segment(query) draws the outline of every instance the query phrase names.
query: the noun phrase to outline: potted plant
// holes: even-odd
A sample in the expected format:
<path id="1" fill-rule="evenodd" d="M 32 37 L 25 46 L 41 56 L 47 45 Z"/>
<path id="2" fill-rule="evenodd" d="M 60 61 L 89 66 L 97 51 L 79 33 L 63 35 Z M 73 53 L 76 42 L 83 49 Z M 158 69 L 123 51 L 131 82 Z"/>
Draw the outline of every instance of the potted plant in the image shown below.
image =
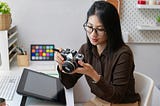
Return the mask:
<path id="1" fill-rule="evenodd" d="M 156 22 L 157 26 L 160 26 L 160 16 L 159 14 L 156 18 Z"/>
<path id="2" fill-rule="evenodd" d="M 11 24 L 11 14 L 10 9 L 7 3 L 5 2 L 1 2 L 0 0 L 0 30 L 6 30 L 10 28 Z"/>

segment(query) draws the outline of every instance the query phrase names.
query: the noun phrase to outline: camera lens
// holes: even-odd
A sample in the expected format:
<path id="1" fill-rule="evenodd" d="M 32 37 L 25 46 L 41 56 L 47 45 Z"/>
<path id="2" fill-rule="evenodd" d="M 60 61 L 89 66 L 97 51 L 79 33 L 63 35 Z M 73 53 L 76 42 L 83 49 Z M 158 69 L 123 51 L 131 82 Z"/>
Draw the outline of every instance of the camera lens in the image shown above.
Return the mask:
<path id="1" fill-rule="evenodd" d="M 77 54 L 75 57 L 75 59 L 79 60 L 83 60 L 84 56 L 83 54 Z"/>
<path id="2" fill-rule="evenodd" d="M 84 56 L 82 54 L 78 54 L 78 57 L 81 58 Z"/>
<path id="3" fill-rule="evenodd" d="M 64 61 L 66 62 L 62 65 L 62 69 L 66 72 L 69 73 L 73 72 L 76 68 L 76 66 L 74 65 L 75 64 L 70 61 Z"/>

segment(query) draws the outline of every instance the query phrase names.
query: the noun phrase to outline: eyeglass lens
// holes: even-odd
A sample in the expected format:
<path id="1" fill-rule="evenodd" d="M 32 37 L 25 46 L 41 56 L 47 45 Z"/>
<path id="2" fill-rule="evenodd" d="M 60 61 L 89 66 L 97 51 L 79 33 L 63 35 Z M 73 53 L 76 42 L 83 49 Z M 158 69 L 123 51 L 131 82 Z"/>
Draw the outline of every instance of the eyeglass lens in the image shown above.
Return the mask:
<path id="1" fill-rule="evenodd" d="M 83 25 L 85 30 L 90 34 L 94 31 L 99 35 L 105 34 L 103 33 L 105 32 L 104 29 L 100 29 L 94 28 L 93 27 L 86 24 Z"/>

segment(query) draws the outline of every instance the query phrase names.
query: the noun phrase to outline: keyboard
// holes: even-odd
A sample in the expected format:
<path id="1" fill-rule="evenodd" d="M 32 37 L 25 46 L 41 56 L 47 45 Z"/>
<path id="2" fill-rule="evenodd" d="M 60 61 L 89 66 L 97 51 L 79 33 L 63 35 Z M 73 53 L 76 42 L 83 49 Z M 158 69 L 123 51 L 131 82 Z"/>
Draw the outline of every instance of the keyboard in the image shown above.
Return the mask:
<path id="1" fill-rule="evenodd" d="M 0 75 L 0 98 L 4 98 L 8 101 L 12 100 L 15 92 L 17 88 L 18 83 L 20 78 L 20 76 L 14 75 Z"/>

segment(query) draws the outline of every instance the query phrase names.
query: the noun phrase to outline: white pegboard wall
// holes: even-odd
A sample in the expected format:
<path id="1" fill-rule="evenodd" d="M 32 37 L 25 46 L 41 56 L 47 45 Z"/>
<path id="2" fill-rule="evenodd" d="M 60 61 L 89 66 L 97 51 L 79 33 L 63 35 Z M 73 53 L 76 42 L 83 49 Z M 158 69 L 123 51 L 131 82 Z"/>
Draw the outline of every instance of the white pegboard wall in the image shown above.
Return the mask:
<path id="1" fill-rule="evenodd" d="M 120 15 L 121 21 L 122 32 L 124 33 L 128 33 L 128 42 L 131 43 L 160 43 L 160 31 L 149 31 L 151 30 L 145 31 L 141 31 L 137 29 L 137 26 L 140 25 L 155 25 L 156 23 L 155 17 L 159 14 L 160 14 L 160 9 L 138 9 L 137 6 L 137 0 L 122 0 L 121 5 Z M 122 35 L 125 36 L 127 35 Z"/>

